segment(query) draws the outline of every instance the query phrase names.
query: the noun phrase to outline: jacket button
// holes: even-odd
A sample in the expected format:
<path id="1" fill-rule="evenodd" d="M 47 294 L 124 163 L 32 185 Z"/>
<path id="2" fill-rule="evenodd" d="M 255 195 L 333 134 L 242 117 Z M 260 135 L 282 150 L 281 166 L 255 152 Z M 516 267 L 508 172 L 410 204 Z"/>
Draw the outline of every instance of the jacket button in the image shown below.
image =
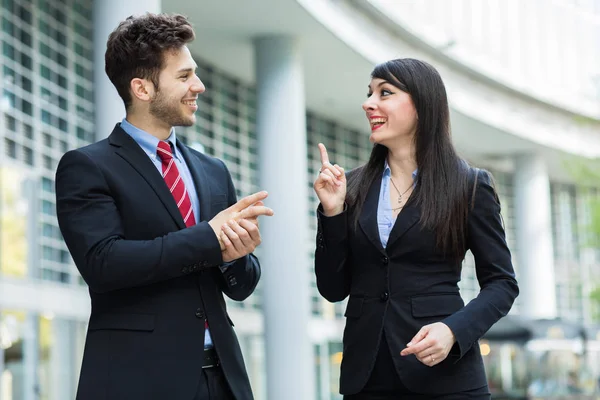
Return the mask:
<path id="1" fill-rule="evenodd" d="M 195 313 L 195 316 L 200 319 L 203 319 L 204 318 L 204 314 L 202 310 L 199 308 L 198 308 Z"/>
<path id="2" fill-rule="evenodd" d="M 388 265 L 389 261 L 389 258 L 387 256 L 383 256 L 385 257 L 382 257 L 382 261 L 383 265 Z"/>
<path id="3" fill-rule="evenodd" d="M 389 298 L 389 293 L 386 291 L 387 292 L 383 292 L 380 296 L 380 300 L 383 302 L 387 301 Z"/>

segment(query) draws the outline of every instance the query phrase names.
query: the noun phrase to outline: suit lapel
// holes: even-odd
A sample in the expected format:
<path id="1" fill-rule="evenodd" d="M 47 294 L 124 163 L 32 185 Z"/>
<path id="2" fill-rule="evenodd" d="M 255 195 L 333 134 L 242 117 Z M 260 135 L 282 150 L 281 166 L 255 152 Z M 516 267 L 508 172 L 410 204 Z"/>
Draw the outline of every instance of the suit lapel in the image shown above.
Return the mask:
<path id="1" fill-rule="evenodd" d="M 109 142 L 113 145 L 117 147 L 116 153 L 131 165 L 146 181 L 155 192 L 169 213 L 180 229 L 185 228 L 184 221 L 172 195 L 159 172 L 148 156 L 135 141 L 124 131 L 117 125 L 109 137 Z"/>
<path id="2" fill-rule="evenodd" d="M 411 196 L 404 207 L 400 212 L 397 217 L 389 237 L 388 242 L 386 248 L 391 248 L 395 242 L 401 238 L 412 226 L 416 224 L 419 219 L 420 215 L 419 209 L 413 200 L 413 197 Z"/>
<path id="3" fill-rule="evenodd" d="M 199 221 L 207 221 L 209 216 L 211 194 L 205 169 L 199 159 L 182 143 L 178 139 L 177 143 L 177 147 L 184 159 L 192 176 L 199 201 L 200 209 L 200 219 L 196 219 Z"/>
<path id="4" fill-rule="evenodd" d="M 371 185 L 363 206 L 361 214 L 359 218 L 359 224 L 364 233 L 375 246 L 382 254 L 386 254 L 382 246 L 378 226 L 377 217 L 379 194 L 382 178 L 380 174 L 379 176 Z"/>

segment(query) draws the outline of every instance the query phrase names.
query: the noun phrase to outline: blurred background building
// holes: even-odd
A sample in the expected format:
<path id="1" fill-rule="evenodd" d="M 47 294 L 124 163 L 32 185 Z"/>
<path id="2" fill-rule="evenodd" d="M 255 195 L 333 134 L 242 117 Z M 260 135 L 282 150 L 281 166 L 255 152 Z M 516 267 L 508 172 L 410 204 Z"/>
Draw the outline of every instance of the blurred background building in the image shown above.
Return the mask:
<path id="1" fill-rule="evenodd" d="M 0 0 L 0 184 L 0 400 L 64 400 L 74 398 L 90 305 L 87 291 L 61 238 L 55 215 L 54 174 L 59 158 L 66 151 L 106 137 L 124 114 L 120 99 L 104 74 L 103 58 L 107 36 L 126 15 L 160 11 L 186 14 L 195 25 L 197 37 L 191 48 L 207 91 L 200 96 L 197 125 L 178 130 L 178 138 L 206 153 L 226 161 L 240 196 L 265 188 L 277 216 L 263 224 L 264 242 L 258 252 L 264 272 L 256 293 L 244 303 L 228 302 L 257 399 L 337 399 L 345 303 L 327 304 L 317 292 L 312 269 L 317 201 L 311 186 L 319 167 L 317 142 L 324 142 L 333 161 L 349 169 L 365 162 L 370 152 L 368 125 L 361 108 L 373 65 L 392 58 L 411 57 L 429 61 L 439 70 L 446 83 L 452 111 L 453 138 L 460 153 L 473 164 L 490 170 L 496 178 L 508 239 L 522 292 L 511 314 L 517 321 L 544 320 L 548 324 L 527 325 L 527 341 L 481 341 L 492 388 L 496 393 L 530 394 L 550 375 L 558 384 L 547 393 L 562 394 L 577 373 L 577 386 L 591 394 L 600 375 L 600 277 L 600 250 L 594 246 L 589 226 L 593 214 L 592 203 L 600 198 L 600 182 L 583 184 L 577 171 L 593 168 L 600 155 L 600 0 L 230 0 L 208 1 L 162 0 Z M 473 258 L 469 254 L 464 265 L 461 293 L 467 302 L 479 293 Z"/>

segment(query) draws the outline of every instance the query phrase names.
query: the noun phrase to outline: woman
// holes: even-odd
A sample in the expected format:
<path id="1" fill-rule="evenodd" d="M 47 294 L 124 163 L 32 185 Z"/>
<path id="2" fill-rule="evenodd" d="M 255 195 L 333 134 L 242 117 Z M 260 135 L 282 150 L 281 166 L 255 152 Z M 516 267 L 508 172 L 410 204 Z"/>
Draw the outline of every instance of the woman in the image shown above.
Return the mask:
<path id="1" fill-rule="evenodd" d="M 317 246 L 315 257 L 315 271 L 319 292 L 329 301 L 336 302 L 348 298 L 340 390 L 346 400 L 371 399 L 490 399 L 478 340 L 493 324 L 508 313 L 519 292 L 500 215 L 500 205 L 489 173 L 471 167 L 457 155 L 450 138 L 449 109 L 444 84 L 436 70 L 426 63 L 412 59 L 397 59 L 376 66 L 373 72 L 367 99 L 363 107 L 372 129 L 370 139 L 374 146 L 368 163 L 346 175 L 341 167 L 330 163 L 325 147 L 320 143 L 322 167 L 313 187 L 319 199 Z M 481 289 L 478 297 L 465 306 L 457 285 L 461 275 L 461 264 L 468 249 L 475 257 L 477 275 Z"/>

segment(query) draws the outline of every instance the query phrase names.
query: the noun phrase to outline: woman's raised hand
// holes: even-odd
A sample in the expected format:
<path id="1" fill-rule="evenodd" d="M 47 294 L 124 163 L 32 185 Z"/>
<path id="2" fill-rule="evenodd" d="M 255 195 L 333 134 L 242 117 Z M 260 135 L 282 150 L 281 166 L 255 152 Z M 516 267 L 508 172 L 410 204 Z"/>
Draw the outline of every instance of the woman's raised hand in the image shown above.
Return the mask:
<path id="1" fill-rule="evenodd" d="M 323 211 L 326 216 L 333 216 L 341 213 L 344 209 L 344 204 L 346 196 L 346 178 L 344 169 L 337 164 L 333 165 L 329 162 L 329 158 L 325 146 L 320 142 L 318 146 L 320 151 L 322 165 L 318 176 L 314 183 L 313 187 L 318 198 L 323 208 Z"/>

